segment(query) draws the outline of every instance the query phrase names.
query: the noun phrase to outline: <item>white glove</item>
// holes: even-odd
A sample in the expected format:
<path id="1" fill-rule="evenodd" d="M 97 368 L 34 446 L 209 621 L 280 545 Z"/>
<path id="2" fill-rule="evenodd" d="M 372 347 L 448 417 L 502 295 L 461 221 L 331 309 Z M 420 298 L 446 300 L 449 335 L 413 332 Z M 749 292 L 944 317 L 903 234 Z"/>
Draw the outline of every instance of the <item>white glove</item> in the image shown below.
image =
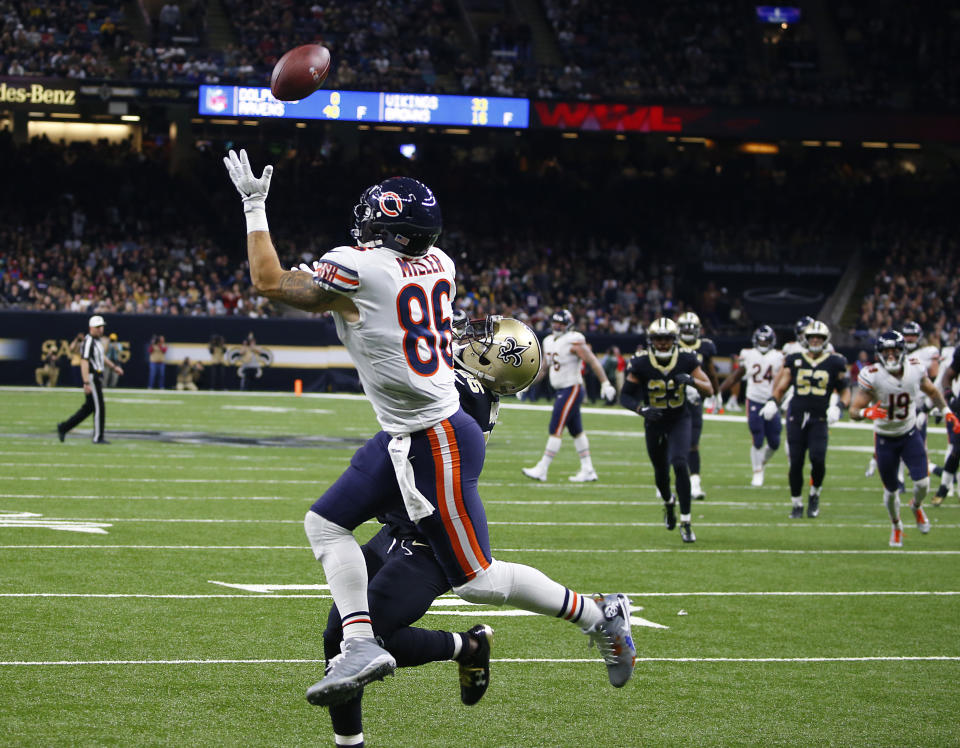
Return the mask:
<path id="1" fill-rule="evenodd" d="M 772 420 L 778 415 L 778 407 L 776 401 L 770 398 L 762 407 L 759 414 L 766 420 Z"/>
<path id="2" fill-rule="evenodd" d="M 826 414 L 827 420 L 828 425 L 832 425 L 836 423 L 840 420 L 841 412 L 840 408 L 836 405 L 832 405 L 827 408 Z"/>
<path id="3" fill-rule="evenodd" d="M 260 178 L 254 176 L 246 151 L 242 149 L 238 157 L 235 151 L 230 150 L 228 156 L 223 159 L 230 178 L 243 200 L 248 233 L 254 231 L 268 231 L 265 209 L 265 201 L 268 194 L 273 171 L 273 165 L 266 165 Z"/>
<path id="4" fill-rule="evenodd" d="M 701 398 L 700 392 L 694 387 L 690 385 L 686 385 L 685 390 L 686 400 L 692 404 L 696 405 L 700 402 Z"/>
<path id="5" fill-rule="evenodd" d="M 295 266 L 291 268 L 291 271 L 300 271 L 310 273 L 315 276 L 320 263 L 319 261 L 314 261 L 312 268 L 305 263 L 300 262 L 299 266 Z"/>
<path id="6" fill-rule="evenodd" d="M 608 381 L 601 383 L 600 392 L 601 397 L 608 403 L 614 403 L 617 395 L 616 388 Z"/>

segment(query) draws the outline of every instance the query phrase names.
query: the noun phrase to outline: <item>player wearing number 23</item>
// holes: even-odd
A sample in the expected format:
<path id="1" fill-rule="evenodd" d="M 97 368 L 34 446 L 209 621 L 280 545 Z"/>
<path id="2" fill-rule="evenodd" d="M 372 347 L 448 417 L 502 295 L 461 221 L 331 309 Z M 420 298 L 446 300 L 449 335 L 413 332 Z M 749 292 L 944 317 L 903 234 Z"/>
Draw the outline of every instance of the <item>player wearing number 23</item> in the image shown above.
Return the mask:
<path id="1" fill-rule="evenodd" d="M 826 471 L 825 463 L 828 441 L 828 426 L 839 421 L 841 408 L 849 406 L 850 394 L 846 360 L 842 355 L 828 352 L 830 333 L 827 325 L 819 321 L 813 321 L 802 331 L 806 343 L 806 350 L 788 355 L 774 385 L 772 398 L 761 408 L 761 414 L 767 421 L 776 417 L 780 401 L 792 384 L 795 390 L 787 412 L 787 435 L 790 465 L 789 474 L 792 510 L 790 516 L 795 519 L 803 517 L 803 467 L 806 454 L 809 450 L 811 469 L 811 484 L 806 516 L 813 518 L 818 516 L 820 494 Z M 839 405 L 830 405 L 830 395 L 835 391 L 839 395 Z"/>
<path id="2" fill-rule="evenodd" d="M 902 334 L 891 330 L 881 334 L 876 341 L 877 363 L 861 369 L 850 413 L 853 419 L 871 419 L 874 424 L 877 466 L 884 490 L 884 499 L 892 524 L 890 546 L 902 546 L 902 525 L 900 519 L 898 470 L 901 460 L 906 466 L 915 487 L 911 507 L 921 533 L 929 532 L 930 525 L 921 506 L 929 487 L 928 462 L 924 436 L 918 423 L 917 406 L 923 394 L 931 398 L 936 406 L 947 413 L 947 425 L 960 432 L 960 420 L 948 410 L 943 396 L 930 380 L 925 363 L 918 358 L 905 356 L 905 342 Z"/>
<path id="3" fill-rule="evenodd" d="M 669 531 L 676 526 L 675 503 L 679 499 L 681 518 L 681 534 L 683 542 L 695 542 L 695 537 L 691 527 L 691 491 L 688 458 L 691 441 L 691 413 L 687 405 L 686 390 L 688 386 L 695 388 L 702 397 L 712 396 L 713 389 L 694 352 L 680 350 L 678 343 L 678 325 L 670 319 L 661 318 L 654 321 L 647 330 L 650 349 L 639 352 L 629 362 L 621 395 L 621 405 L 644 416 L 646 449 L 654 469 L 656 485 L 664 502 L 665 524 Z M 677 497 L 671 493 L 669 470 L 673 466 Z"/>

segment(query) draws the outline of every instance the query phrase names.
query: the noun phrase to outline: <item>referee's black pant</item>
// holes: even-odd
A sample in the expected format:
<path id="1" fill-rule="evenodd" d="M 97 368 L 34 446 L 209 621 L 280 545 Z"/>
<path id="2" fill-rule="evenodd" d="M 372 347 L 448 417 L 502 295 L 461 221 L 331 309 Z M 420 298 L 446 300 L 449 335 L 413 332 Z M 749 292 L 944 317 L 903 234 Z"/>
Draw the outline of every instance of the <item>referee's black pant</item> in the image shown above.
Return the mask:
<path id="1" fill-rule="evenodd" d="M 104 439 L 105 415 L 105 405 L 103 396 L 102 379 L 100 375 L 91 372 L 91 393 L 86 395 L 85 403 L 66 421 L 62 423 L 62 430 L 65 434 L 75 427 L 92 414 L 94 415 L 93 441 L 98 441 Z"/>

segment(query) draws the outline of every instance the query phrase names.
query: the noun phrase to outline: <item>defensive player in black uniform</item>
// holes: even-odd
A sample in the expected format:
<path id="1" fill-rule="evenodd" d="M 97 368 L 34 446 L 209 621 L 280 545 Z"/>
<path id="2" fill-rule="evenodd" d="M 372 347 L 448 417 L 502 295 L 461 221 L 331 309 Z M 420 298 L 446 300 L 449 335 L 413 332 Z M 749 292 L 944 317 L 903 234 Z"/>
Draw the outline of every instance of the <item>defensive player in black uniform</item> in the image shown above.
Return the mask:
<path id="1" fill-rule="evenodd" d="M 846 359 L 840 354 L 827 352 L 830 335 L 828 328 L 823 322 L 814 321 L 803 330 L 806 350 L 788 355 L 774 384 L 773 397 L 761 408 L 761 414 L 767 421 L 776 416 L 779 404 L 790 386 L 794 385 L 794 393 L 787 412 L 787 440 L 789 444 L 789 478 L 792 508 L 790 518 L 803 518 L 803 468 L 805 456 L 809 450 L 811 467 L 811 484 L 806 515 L 812 519 L 818 516 L 821 490 L 826 470 L 825 463 L 828 441 L 828 426 L 839 421 L 841 409 L 848 408 L 851 397 Z M 829 405 L 832 391 L 837 391 L 839 398 L 837 405 Z"/>
<path id="2" fill-rule="evenodd" d="M 454 660 L 458 662 L 461 701 L 469 706 L 478 702 L 485 692 L 490 680 L 489 660 L 493 629 L 481 623 L 462 633 L 427 630 L 410 626 L 424 615 L 436 597 L 450 590 L 450 585 L 425 538 L 402 508 L 376 518 L 385 526 L 362 547 L 369 577 L 368 598 L 374 629 L 401 668 L 435 661 Z M 539 345 L 533 332 L 516 320 L 490 317 L 470 323 L 454 319 L 454 331 L 461 344 L 455 345 L 456 381 L 462 409 L 476 420 L 487 439 L 497 420 L 500 394 L 513 394 L 530 384 L 540 367 Z M 363 746 L 361 690 L 343 703 L 330 706 L 330 716 L 338 745 Z M 324 636 L 324 649 L 328 663 L 341 652 L 342 631 L 339 610 L 334 606 L 330 611 Z M 501 355 L 485 357 L 491 342 L 498 345 Z M 370 476 L 370 480 L 396 479 L 392 476 Z M 536 356 L 518 354 L 535 349 Z"/>
<path id="3" fill-rule="evenodd" d="M 937 492 L 931 501 L 933 506 L 940 506 L 948 494 L 950 488 L 956 479 L 956 475 L 960 466 L 960 435 L 948 428 L 947 432 L 949 448 L 949 452 L 940 471 L 941 482 Z M 960 415 L 960 398 L 955 397 L 953 393 L 953 383 L 960 370 L 960 345 L 954 349 L 953 355 L 943 375 L 941 383 L 942 393 L 951 411 L 955 414 Z"/>
<path id="4" fill-rule="evenodd" d="M 702 398 L 714 394 L 711 384 L 695 353 L 679 349 L 677 324 L 668 318 L 661 318 L 654 321 L 647 330 L 649 349 L 638 353 L 629 362 L 621 395 L 621 405 L 644 416 L 646 449 L 654 469 L 656 485 L 664 502 L 665 525 L 669 531 L 676 527 L 675 505 L 679 497 L 682 541 L 692 543 L 696 539 L 691 526 L 691 497 L 688 459 L 691 441 L 691 412 L 687 405 L 686 387 L 694 387 Z M 677 497 L 672 494 L 670 484 L 670 466 L 674 469 Z"/>
<path id="5" fill-rule="evenodd" d="M 717 348 L 712 340 L 701 336 L 702 330 L 700 318 L 694 312 L 686 312 L 678 317 L 679 343 L 680 350 L 695 353 L 702 369 L 706 374 L 717 397 L 716 406 L 719 413 L 722 403 L 719 393 L 719 383 L 713 360 L 717 353 Z M 688 457 L 692 499 L 702 500 L 706 497 L 701 484 L 700 470 L 701 464 L 699 445 L 703 427 L 704 399 L 692 388 L 687 390 L 688 407 L 691 413 L 691 447 Z"/>

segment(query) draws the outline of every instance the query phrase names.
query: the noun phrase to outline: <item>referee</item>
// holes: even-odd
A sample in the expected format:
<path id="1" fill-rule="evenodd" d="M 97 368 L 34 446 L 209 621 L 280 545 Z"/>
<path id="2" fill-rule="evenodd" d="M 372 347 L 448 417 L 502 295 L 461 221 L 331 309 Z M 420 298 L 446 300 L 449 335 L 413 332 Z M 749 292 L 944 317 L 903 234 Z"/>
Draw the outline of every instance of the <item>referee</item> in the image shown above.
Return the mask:
<path id="1" fill-rule="evenodd" d="M 123 368 L 105 358 L 103 347 L 100 341 L 103 335 L 105 323 L 102 316 L 96 315 L 89 318 L 89 332 L 83 339 L 80 364 L 85 402 L 68 420 L 57 424 L 57 434 L 62 443 L 67 433 L 90 415 L 94 413 L 93 444 L 106 444 L 110 443 L 104 438 L 105 414 L 105 405 L 103 397 L 102 378 L 105 364 L 119 375 L 123 374 Z"/>

